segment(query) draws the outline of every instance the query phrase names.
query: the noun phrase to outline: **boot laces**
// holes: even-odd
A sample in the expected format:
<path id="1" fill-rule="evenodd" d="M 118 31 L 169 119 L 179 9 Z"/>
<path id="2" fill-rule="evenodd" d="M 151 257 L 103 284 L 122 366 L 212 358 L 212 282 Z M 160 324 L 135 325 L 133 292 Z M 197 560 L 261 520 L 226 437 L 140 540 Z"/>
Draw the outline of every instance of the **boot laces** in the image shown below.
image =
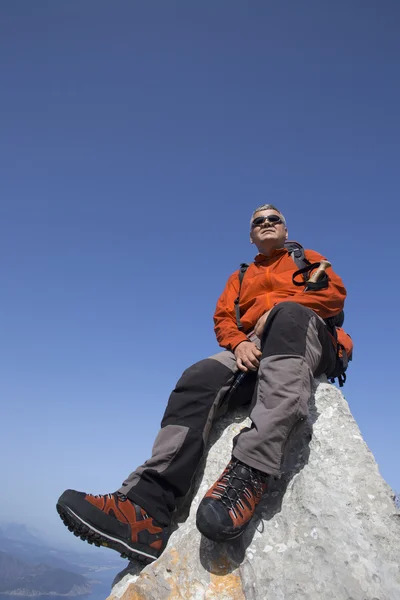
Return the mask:
<path id="1" fill-rule="evenodd" d="M 243 503 L 244 500 L 250 507 L 249 501 L 253 495 L 257 501 L 260 499 L 264 490 L 264 485 L 267 480 L 267 475 L 237 460 L 230 463 L 225 474 L 221 478 L 213 492 L 212 495 L 218 498 L 228 510 L 233 510 L 236 517 L 236 509 L 238 505 L 242 510 L 246 509 Z"/>
<path id="2" fill-rule="evenodd" d="M 118 491 L 117 492 L 105 494 L 104 495 L 100 494 L 94 495 L 93 497 L 102 499 L 107 497 L 111 499 L 115 496 L 119 501 L 124 502 L 128 500 L 128 497 L 124 494 Z M 141 509 L 142 511 L 142 515 L 143 519 L 147 519 L 151 518 L 149 514 L 143 509 Z M 131 500 L 132 504 L 134 504 Z"/>
<path id="3" fill-rule="evenodd" d="M 112 492 L 107 494 L 101 494 L 93 495 L 94 498 L 105 498 L 107 497 L 111 499 L 113 496 Z"/>
<path id="4" fill-rule="evenodd" d="M 118 491 L 113 493 L 101 494 L 93 495 L 94 498 L 102 498 L 100 499 L 107 498 L 111 499 L 115 496 L 121 501 L 123 502 L 127 500 L 127 496 Z"/>

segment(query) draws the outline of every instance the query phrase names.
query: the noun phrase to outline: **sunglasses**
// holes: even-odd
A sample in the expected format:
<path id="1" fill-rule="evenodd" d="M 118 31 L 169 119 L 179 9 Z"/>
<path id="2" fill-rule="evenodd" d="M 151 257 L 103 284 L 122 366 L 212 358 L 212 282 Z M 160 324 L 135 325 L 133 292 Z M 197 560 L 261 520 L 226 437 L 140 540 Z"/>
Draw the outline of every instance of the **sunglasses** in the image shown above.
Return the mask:
<path id="1" fill-rule="evenodd" d="M 279 216 L 275 215 L 270 215 L 266 216 L 262 216 L 255 218 L 252 222 L 252 228 L 263 225 L 265 221 L 267 221 L 271 224 L 279 224 L 283 223 L 282 219 Z"/>

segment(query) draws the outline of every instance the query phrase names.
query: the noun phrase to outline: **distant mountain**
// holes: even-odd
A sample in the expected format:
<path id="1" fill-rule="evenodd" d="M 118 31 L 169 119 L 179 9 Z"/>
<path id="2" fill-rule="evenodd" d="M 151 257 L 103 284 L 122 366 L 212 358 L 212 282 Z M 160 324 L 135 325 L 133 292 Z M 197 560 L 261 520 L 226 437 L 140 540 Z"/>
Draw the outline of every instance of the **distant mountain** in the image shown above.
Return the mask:
<path id="1" fill-rule="evenodd" d="M 28 564 L 7 553 L 0 551 L 0 594 L 6 594 L 30 596 L 46 594 L 52 593 L 58 595 L 76 596 L 91 593 L 91 588 L 89 581 L 81 575 L 64 569 L 54 568 L 44 564 Z"/>
<path id="2" fill-rule="evenodd" d="M 20 596 L 24 598 L 34 596 L 57 595 L 77 596 L 83 594 L 88 595 L 91 591 L 91 582 L 98 587 L 100 580 L 104 579 L 104 574 L 123 568 L 127 564 L 115 553 L 97 548 L 91 548 L 84 544 L 76 543 L 76 551 L 56 545 L 50 545 L 40 533 L 23 524 L 1 522 L 0 527 L 0 600 L 4 594 L 8 597 Z"/>
<path id="3" fill-rule="evenodd" d="M 85 544 L 76 543 L 77 551 L 50 545 L 35 532 L 35 535 L 27 525 L 10 523 L 0 525 L 0 550 L 13 556 L 24 563 L 33 564 L 41 563 L 55 568 L 59 568 L 79 574 L 85 574 L 103 567 L 112 568 L 119 566 L 123 561 L 115 553 L 111 553 L 101 549 L 92 549 Z"/>
<path id="4" fill-rule="evenodd" d="M 40 544 L 44 541 L 38 535 L 33 533 L 25 524 L 15 523 L 2 523 L 0 526 L 0 538 L 4 537 L 10 540 L 19 541 L 26 543 Z"/>
<path id="5" fill-rule="evenodd" d="M 34 564 L 41 563 L 52 567 L 65 569 L 75 573 L 81 574 L 86 573 L 88 569 L 84 562 L 79 565 L 79 557 L 71 554 L 71 563 L 68 559 L 69 557 L 67 553 L 52 548 L 45 545 L 34 543 L 15 540 L 0 536 L 0 551 L 4 552 L 27 564 Z"/>

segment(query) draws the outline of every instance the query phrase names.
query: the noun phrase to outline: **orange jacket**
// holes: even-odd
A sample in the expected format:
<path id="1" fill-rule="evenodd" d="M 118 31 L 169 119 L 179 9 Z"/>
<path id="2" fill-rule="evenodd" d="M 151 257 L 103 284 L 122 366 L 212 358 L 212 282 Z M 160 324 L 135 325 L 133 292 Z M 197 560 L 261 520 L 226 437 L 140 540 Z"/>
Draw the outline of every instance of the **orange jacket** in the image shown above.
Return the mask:
<path id="1" fill-rule="evenodd" d="M 225 288 L 217 303 L 214 318 L 214 328 L 219 345 L 232 351 L 241 342 L 248 339 L 247 335 L 254 327 L 258 320 L 264 313 L 283 301 L 293 301 L 310 308 L 323 318 L 336 315 L 343 309 L 346 291 L 341 278 L 330 268 L 326 269 L 330 285 L 325 289 L 304 292 L 302 287 L 295 286 L 292 281 L 292 275 L 298 268 L 286 248 L 274 250 L 270 257 L 258 254 L 247 270 L 243 279 L 240 294 L 241 321 L 243 326 L 243 331 L 238 330 L 235 313 L 234 302 L 238 295 L 239 287 L 239 270 L 235 271 L 229 278 Z M 305 250 L 305 257 L 312 263 L 322 260 L 323 256 L 311 250 Z"/>

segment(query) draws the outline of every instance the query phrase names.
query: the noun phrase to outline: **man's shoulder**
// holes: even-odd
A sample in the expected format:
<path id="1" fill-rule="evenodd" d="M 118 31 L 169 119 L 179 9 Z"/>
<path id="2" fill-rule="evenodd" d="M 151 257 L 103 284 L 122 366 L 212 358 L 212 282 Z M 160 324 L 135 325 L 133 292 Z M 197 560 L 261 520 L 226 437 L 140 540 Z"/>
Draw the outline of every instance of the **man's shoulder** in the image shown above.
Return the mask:
<path id="1" fill-rule="evenodd" d="M 246 272 L 250 270 L 250 273 L 256 266 L 254 261 L 250 261 L 249 263 L 240 263 L 239 267 L 229 275 L 226 286 L 233 285 L 233 287 L 238 287 Z"/>
<path id="2" fill-rule="evenodd" d="M 312 262 L 316 262 L 319 261 L 325 257 L 320 253 L 312 249 L 305 249 L 304 252 L 306 258 Z"/>
<path id="3" fill-rule="evenodd" d="M 287 240 L 284 247 L 288 251 L 289 255 L 293 253 L 298 255 L 303 254 L 307 259 L 309 255 L 310 256 L 314 256 L 319 258 L 322 257 L 322 254 L 310 248 L 306 248 L 304 245 L 297 241 L 293 240 Z"/>

